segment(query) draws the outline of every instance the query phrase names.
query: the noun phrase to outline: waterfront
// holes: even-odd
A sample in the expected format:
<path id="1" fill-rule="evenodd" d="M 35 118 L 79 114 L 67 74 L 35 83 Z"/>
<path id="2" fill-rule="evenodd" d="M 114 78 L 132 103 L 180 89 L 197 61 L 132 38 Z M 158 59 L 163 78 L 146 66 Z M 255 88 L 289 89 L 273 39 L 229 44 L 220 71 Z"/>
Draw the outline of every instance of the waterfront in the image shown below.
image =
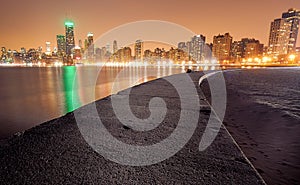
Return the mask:
<path id="1" fill-rule="evenodd" d="M 163 79 L 154 80 L 132 88 L 130 99 L 130 109 L 140 119 L 132 119 L 134 124 L 140 124 L 140 120 L 149 117 L 148 104 L 150 99 L 160 97 L 166 102 L 168 110 L 163 121 L 158 127 L 146 132 L 139 132 L 129 127 L 125 127 L 115 114 L 112 105 L 113 97 L 104 98 L 57 119 L 47 122 L 27 131 L 22 135 L 8 139 L 0 144 L 0 184 L 18 184 L 22 183 L 29 184 L 264 184 L 262 180 L 245 158 L 222 125 L 215 140 L 207 150 L 199 152 L 199 141 L 205 129 L 209 116 L 206 112 L 199 112 L 199 108 L 177 106 L 180 101 L 196 101 L 204 98 L 197 81 L 204 73 L 179 74 Z M 199 93 L 199 97 L 190 91 L 185 91 L 185 100 L 181 98 L 173 85 L 168 80 L 186 82 L 181 80 L 190 76 L 192 79 L 192 83 Z M 147 164 L 153 160 L 153 156 L 162 156 L 179 147 L 180 151 L 157 164 L 132 166 L 133 163 L 140 162 L 145 156 Z M 95 121 L 95 116 L 89 108 L 95 106 L 105 128 L 100 129 L 101 123 Z M 131 153 L 124 153 L 123 147 L 115 147 L 114 140 L 116 139 L 126 145 Z M 120 156 L 122 161 L 130 162 L 131 166 L 110 159 L 116 155 Z M 105 150 L 109 157 L 93 147 L 98 144 Z M 190 138 L 184 146 L 179 142 L 185 137 Z M 116 96 L 123 97 L 129 92 L 125 90 Z M 165 106 L 157 103 L 155 107 L 160 111 Z M 121 106 L 123 113 L 129 109 L 125 106 Z M 78 122 L 78 117 L 85 118 L 83 123 Z M 200 115 L 201 119 L 193 119 L 193 115 Z M 177 138 L 169 137 L 176 132 Z M 184 112 L 185 119 L 178 115 Z M 144 154 L 143 149 L 151 148 Z M 203 100 L 201 106 L 208 105 Z M 195 127 L 192 135 L 190 128 Z M 115 138 L 107 136 L 108 132 Z M 158 144 L 161 140 L 165 144 Z M 90 136 L 95 139 L 90 140 Z M 165 138 L 168 142 L 164 142 Z"/>
<path id="2" fill-rule="evenodd" d="M 82 67 L 68 66 L 63 67 L 4 67 L 0 68 L 0 98 L 1 102 L 0 121 L 0 138 L 7 136 L 16 132 L 25 130 L 43 122 L 56 118 L 74 110 L 79 107 L 93 101 L 110 95 L 113 82 L 119 85 L 118 90 L 127 88 L 133 84 L 137 84 L 161 77 L 184 72 L 185 68 L 176 68 L 168 66 L 154 67 L 106 67 L 86 66 Z M 117 74 L 122 70 L 128 74 L 125 78 L 114 82 Z M 95 97 L 91 96 L 95 91 Z"/>
<path id="3" fill-rule="evenodd" d="M 299 96 L 300 89 L 299 74 L 299 68 L 270 68 L 268 69 L 259 69 L 228 71 L 224 73 L 228 92 L 228 102 L 224 124 L 249 159 L 268 183 L 277 184 L 296 183 L 300 181 L 296 177 L 300 167 L 298 156 L 300 150 L 299 141 L 299 124 L 300 110 L 299 105 L 300 101 Z M 27 129 L 46 121 L 63 115 L 83 105 L 111 94 L 112 84 L 118 84 L 117 89 L 125 89 L 133 84 L 137 84 L 161 77 L 184 72 L 186 68 L 174 68 L 169 66 L 151 67 L 105 67 L 99 72 L 100 67 L 91 66 L 79 67 L 70 66 L 49 68 L 41 67 L 22 67 L 0 68 L 1 108 L 1 137 L 6 136 L 15 132 Z M 124 71 L 125 77 L 115 82 L 116 76 Z M 96 96 L 91 96 L 94 92 Z"/>
<path id="4" fill-rule="evenodd" d="M 228 95 L 227 100 L 228 100 L 224 124 L 243 151 L 268 184 L 299 184 L 300 161 L 299 157 L 300 149 L 299 137 L 300 129 L 300 67 L 296 68 L 285 68 L 257 69 L 226 72 L 224 74 Z"/>

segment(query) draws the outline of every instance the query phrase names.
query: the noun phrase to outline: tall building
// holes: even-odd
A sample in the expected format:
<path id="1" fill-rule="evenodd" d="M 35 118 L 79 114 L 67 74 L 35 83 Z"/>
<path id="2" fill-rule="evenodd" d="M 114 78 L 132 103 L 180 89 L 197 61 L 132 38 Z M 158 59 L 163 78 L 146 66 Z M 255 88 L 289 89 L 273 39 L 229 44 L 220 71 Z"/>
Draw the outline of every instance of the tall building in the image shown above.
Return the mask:
<path id="1" fill-rule="evenodd" d="M 135 59 L 139 61 L 142 61 L 143 59 L 143 44 L 142 40 L 137 40 L 135 43 L 134 47 L 135 55 Z"/>
<path id="2" fill-rule="evenodd" d="M 72 50 L 73 50 L 75 46 L 74 29 L 74 22 L 70 21 L 66 21 L 65 24 L 65 30 L 66 46 L 66 55 L 68 55 L 68 56 L 72 54 Z"/>
<path id="3" fill-rule="evenodd" d="M 300 10 L 293 9 L 289 9 L 288 11 L 283 13 L 282 16 L 282 18 L 287 20 L 291 24 L 290 31 L 288 47 L 288 53 L 292 53 L 295 52 L 297 39 L 298 35 L 299 26 L 300 14 Z"/>
<path id="4" fill-rule="evenodd" d="M 213 52 L 213 56 L 217 58 L 217 60 L 221 61 L 228 60 L 230 59 L 230 55 L 232 40 L 232 36 L 228 33 L 223 34 L 225 35 L 221 35 L 219 34 L 218 36 L 214 36 L 213 41 L 213 46 L 212 50 Z"/>
<path id="5" fill-rule="evenodd" d="M 106 46 L 106 55 L 111 55 L 111 52 L 110 47 L 111 47 L 109 43 L 107 43 Z"/>
<path id="6" fill-rule="evenodd" d="M 197 35 L 191 38 L 193 39 L 191 39 L 192 49 L 190 51 L 189 55 L 193 57 L 192 58 L 196 61 L 199 62 L 204 60 L 204 50 L 206 37 L 202 35 Z"/>
<path id="7" fill-rule="evenodd" d="M 66 51 L 65 52 L 66 47 L 66 43 L 65 36 L 63 35 L 58 35 L 56 36 L 57 42 L 57 55 L 61 57 L 65 55 Z"/>
<path id="8" fill-rule="evenodd" d="M 275 56 L 281 55 L 285 55 L 296 52 L 295 51 L 299 28 L 300 14 L 300 10 L 290 9 L 288 11 L 283 13 L 281 18 L 276 19 L 273 21 L 271 23 L 269 39 L 269 45 L 268 54 Z"/>
<path id="9" fill-rule="evenodd" d="M 92 58 L 94 55 L 94 34 L 90 32 L 87 34 L 87 50 L 88 54 L 87 52 L 89 58 Z"/>
<path id="10" fill-rule="evenodd" d="M 45 54 L 47 55 L 51 55 L 51 43 L 47 41 L 45 44 L 46 45 L 46 49 Z"/>
<path id="11" fill-rule="evenodd" d="M 272 22 L 271 23 L 269 39 L 269 49 L 268 53 L 274 56 L 283 55 L 285 55 L 289 53 L 288 49 L 289 45 L 290 36 L 291 24 L 287 19 L 283 19 L 279 18 L 281 19 L 276 19 Z"/>
<path id="12" fill-rule="evenodd" d="M 113 42 L 113 53 L 116 53 L 118 50 L 117 41 L 115 39 Z"/>

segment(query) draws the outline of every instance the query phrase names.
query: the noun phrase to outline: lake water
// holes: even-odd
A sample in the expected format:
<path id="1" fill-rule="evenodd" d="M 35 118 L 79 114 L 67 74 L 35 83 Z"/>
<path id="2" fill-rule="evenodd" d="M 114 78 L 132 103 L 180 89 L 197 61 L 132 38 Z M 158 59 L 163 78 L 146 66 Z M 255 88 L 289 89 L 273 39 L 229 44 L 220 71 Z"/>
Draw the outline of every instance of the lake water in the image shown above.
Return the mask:
<path id="1" fill-rule="evenodd" d="M 225 77 L 227 84 L 228 97 L 225 123 L 226 127 L 231 133 L 245 154 L 257 169 L 268 184 L 300 184 L 300 178 L 299 176 L 300 172 L 300 102 L 300 68 L 293 68 L 253 69 L 252 70 L 236 71 L 225 73 Z"/>
<path id="2" fill-rule="evenodd" d="M 112 93 L 112 84 L 115 84 L 115 91 L 125 89 L 131 86 L 161 77 L 184 72 L 184 68 L 176 68 L 168 66 L 154 67 L 109 67 L 83 66 L 79 67 L 71 66 L 63 67 L 4 67 L 0 68 L 0 98 L 1 102 L 0 109 L 0 138 L 5 137 L 16 132 L 30 128 L 41 123 L 63 115 L 81 106 L 101 98 L 108 96 Z M 122 72 L 123 76 L 121 79 L 116 79 L 116 76 Z"/>

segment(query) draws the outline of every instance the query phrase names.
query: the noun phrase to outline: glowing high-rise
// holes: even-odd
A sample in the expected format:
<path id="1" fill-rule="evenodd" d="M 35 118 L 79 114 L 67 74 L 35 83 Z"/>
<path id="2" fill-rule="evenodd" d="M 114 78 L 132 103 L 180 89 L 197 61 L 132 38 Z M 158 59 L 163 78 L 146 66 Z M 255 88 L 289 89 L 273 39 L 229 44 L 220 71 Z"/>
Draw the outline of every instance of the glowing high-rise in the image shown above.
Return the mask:
<path id="1" fill-rule="evenodd" d="M 290 26 L 290 30 L 288 45 L 288 53 L 292 53 L 295 52 L 296 48 L 296 43 L 298 35 L 299 26 L 300 18 L 300 10 L 293 9 L 289 9 L 288 11 L 283 13 L 282 16 L 282 18 L 287 20 L 291 25 Z"/>
<path id="2" fill-rule="evenodd" d="M 143 44 L 142 40 L 136 40 L 134 47 L 135 55 L 135 59 L 138 61 L 142 61 L 143 59 Z"/>
<path id="3" fill-rule="evenodd" d="M 62 57 L 63 56 L 64 56 L 66 52 L 65 53 L 66 49 L 66 43 L 65 36 L 63 35 L 58 35 L 56 36 L 57 40 L 57 52 L 58 56 Z"/>
<path id="4" fill-rule="evenodd" d="M 51 53 L 51 44 L 48 40 L 45 44 L 46 45 L 46 49 L 45 53 L 46 55 L 50 55 Z"/>
<path id="5" fill-rule="evenodd" d="M 88 57 L 91 58 L 94 56 L 94 34 L 90 32 L 87 34 L 87 43 Z"/>
<path id="6" fill-rule="evenodd" d="M 65 22 L 65 31 L 66 35 L 65 33 L 66 45 L 66 55 L 70 55 L 72 54 L 72 50 L 73 50 L 75 46 L 74 29 L 74 22 L 69 20 Z"/>
<path id="7" fill-rule="evenodd" d="M 269 46 L 268 53 L 274 56 L 284 55 L 288 54 L 289 40 L 290 37 L 291 23 L 285 19 L 278 18 L 280 19 L 276 19 L 272 22 L 271 23 L 269 39 Z"/>
<path id="8" fill-rule="evenodd" d="M 212 50 L 214 57 L 216 57 L 218 61 L 229 60 L 230 58 L 230 54 L 232 42 L 232 35 L 231 37 L 229 33 L 227 33 L 223 35 L 214 36 L 213 41 L 213 46 Z"/>
<path id="9" fill-rule="evenodd" d="M 268 53 L 274 56 L 285 55 L 295 52 L 298 33 L 299 28 L 300 16 L 300 10 L 290 9 L 288 11 L 283 13 L 281 18 L 276 19 L 273 21 L 271 23 L 269 39 L 269 44 Z"/>

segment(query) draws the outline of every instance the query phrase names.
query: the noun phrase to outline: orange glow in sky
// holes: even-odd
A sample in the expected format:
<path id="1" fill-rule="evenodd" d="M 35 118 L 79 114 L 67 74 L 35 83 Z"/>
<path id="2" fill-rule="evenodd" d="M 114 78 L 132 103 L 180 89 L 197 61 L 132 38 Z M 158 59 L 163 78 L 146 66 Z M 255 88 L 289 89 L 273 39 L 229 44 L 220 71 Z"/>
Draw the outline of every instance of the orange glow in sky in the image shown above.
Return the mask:
<path id="1" fill-rule="evenodd" d="M 202 34 L 206 36 L 208 42 L 212 42 L 213 36 L 218 34 L 228 32 L 232 35 L 234 40 L 238 40 L 244 37 L 256 38 L 266 45 L 268 44 L 269 29 L 271 21 L 276 18 L 280 18 L 282 13 L 290 8 L 300 9 L 300 0 L 188 0 L 184 1 L 164 0 L 153 0 L 149 1 L 141 0 L 88 0 L 84 1 L 78 0 L 33 0 L 17 1 L 1 1 L 0 12 L 0 47 L 4 46 L 8 48 L 18 50 L 22 47 L 30 48 L 45 47 L 45 41 L 51 41 L 52 47 L 56 45 L 56 34 L 64 34 L 64 21 L 67 16 L 75 21 L 75 36 L 77 45 L 79 39 L 84 40 L 88 32 L 94 32 L 94 41 L 104 33 L 117 26 L 134 21 L 147 20 L 158 20 L 169 21 L 183 26 L 198 34 Z M 300 39 L 298 38 L 298 45 L 300 45 Z"/>

